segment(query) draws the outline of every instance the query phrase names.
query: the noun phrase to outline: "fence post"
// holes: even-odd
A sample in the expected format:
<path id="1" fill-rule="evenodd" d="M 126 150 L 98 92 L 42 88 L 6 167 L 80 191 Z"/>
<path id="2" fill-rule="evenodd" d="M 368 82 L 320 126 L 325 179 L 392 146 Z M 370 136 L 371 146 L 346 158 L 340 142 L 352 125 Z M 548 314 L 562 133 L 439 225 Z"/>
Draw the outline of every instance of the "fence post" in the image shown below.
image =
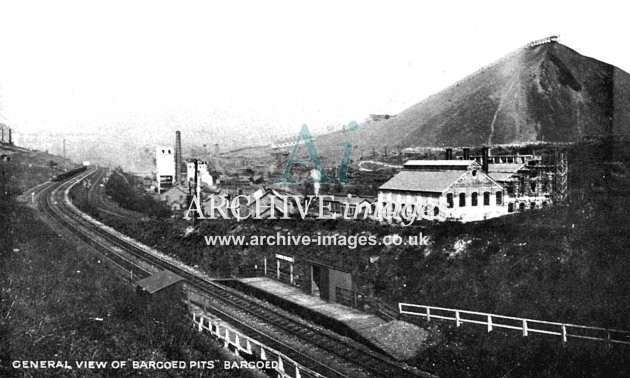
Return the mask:
<path id="1" fill-rule="evenodd" d="M 528 325 L 526 320 L 524 318 L 522 321 L 522 333 L 524 337 L 528 336 Z"/>
<path id="2" fill-rule="evenodd" d="M 187 285 L 186 287 L 186 291 L 187 299 L 186 297 L 187 302 L 188 310 L 191 311 L 191 306 L 190 293 L 190 289 Z"/>
<path id="3" fill-rule="evenodd" d="M 488 327 L 487 326 L 488 332 L 491 332 L 493 328 L 492 321 L 492 316 L 490 315 L 488 315 L 488 323 L 487 321 Z"/>
<path id="4" fill-rule="evenodd" d="M 294 283 L 293 276 L 293 263 L 291 263 L 290 266 L 290 284 L 293 284 Z"/>
<path id="5" fill-rule="evenodd" d="M 280 260 L 278 259 L 275 261 L 277 262 L 276 266 L 277 270 L 277 280 L 280 280 Z"/>
<path id="6" fill-rule="evenodd" d="M 461 324 L 460 319 L 460 314 L 458 310 L 455 311 L 456 321 L 456 325 L 458 328 Z"/>
<path id="7" fill-rule="evenodd" d="M 263 276 L 266 277 L 267 275 L 267 257 L 264 257 L 264 272 Z"/>
<path id="8" fill-rule="evenodd" d="M 234 343 L 235 349 L 234 354 L 238 356 L 240 355 L 240 345 L 239 334 L 237 333 L 235 333 L 235 339 Z"/>
<path id="9" fill-rule="evenodd" d="M 278 366 L 277 370 L 282 373 L 284 373 L 285 372 L 284 367 L 283 361 L 281 357 L 282 356 L 278 356 Z"/>
<path id="10" fill-rule="evenodd" d="M 562 326 L 562 342 L 565 343 L 567 342 L 567 338 L 566 327 L 563 323 Z"/>
<path id="11" fill-rule="evenodd" d="M 427 305 L 426 310 L 427 323 L 428 322 L 430 321 L 430 309 Z"/>

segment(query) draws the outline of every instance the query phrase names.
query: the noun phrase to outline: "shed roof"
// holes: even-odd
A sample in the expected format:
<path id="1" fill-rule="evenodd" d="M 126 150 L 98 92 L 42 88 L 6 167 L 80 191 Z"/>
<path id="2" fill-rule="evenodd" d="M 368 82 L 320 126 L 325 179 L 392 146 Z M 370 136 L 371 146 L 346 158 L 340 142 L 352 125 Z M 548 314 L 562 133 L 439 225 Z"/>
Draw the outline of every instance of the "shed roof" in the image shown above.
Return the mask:
<path id="1" fill-rule="evenodd" d="M 409 191 L 414 192 L 424 192 L 441 193 L 466 173 L 459 170 L 443 170 L 435 171 L 413 170 L 403 170 L 397 174 L 379 188 L 379 190 Z"/>
<path id="2" fill-rule="evenodd" d="M 429 169 L 458 170 L 466 170 L 469 166 L 474 165 L 480 164 L 473 160 L 410 160 L 403 164 L 404 170 Z"/>
<path id="3" fill-rule="evenodd" d="M 488 175 L 494 180 L 498 182 L 502 182 L 507 180 L 511 178 L 513 176 L 515 172 L 489 172 Z"/>
<path id="4" fill-rule="evenodd" d="M 137 282 L 137 285 L 143 289 L 151 294 L 153 294 L 163 289 L 183 280 L 183 278 L 172 272 L 167 270 L 163 270 L 152 275 Z"/>
<path id="5" fill-rule="evenodd" d="M 336 262 L 333 262 L 329 263 L 318 261 L 312 260 L 308 259 L 310 260 L 305 260 L 306 264 L 325 268 L 339 271 L 349 273 L 351 273 L 351 271 L 339 266 L 334 266 L 336 265 L 340 265 Z"/>
<path id="6" fill-rule="evenodd" d="M 508 180 L 512 176 L 520 170 L 525 168 L 525 163 L 509 163 L 505 164 L 488 164 L 488 175 L 494 180 L 499 182 Z"/>
<path id="7" fill-rule="evenodd" d="M 488 167 L 488 171 L 489 173 L 496 172 L 510 172 L 514 173 L 521 169 L 525 167 L 525 163 L 501 163 L 499 164 L 489 164 Z"/>
<path id="8" fill-rule="evenodd" d="M 188 186 L 173 185 L 172 187 L 171 187 L 167 190 L 161 193 L 165 195 L 168 194 L 170 195 L 170 193 L 177 192 L 185 194 L 188 194 Z"/>
<path id="9" fill-rule="evenodd" d="M 329 201 L 333 201 L 338 202 L 344 204 L 358 204 L 364 202 L 372 203 L 374 200 L 374 198 L 370 197 L 353 196 L 349 197 L 346 195 L 335 194 L 333 195 L 326 195 L 326 197 L 323 197 L 325 202 Z M 332 200 L 330 197 L 332 196 Z"/>

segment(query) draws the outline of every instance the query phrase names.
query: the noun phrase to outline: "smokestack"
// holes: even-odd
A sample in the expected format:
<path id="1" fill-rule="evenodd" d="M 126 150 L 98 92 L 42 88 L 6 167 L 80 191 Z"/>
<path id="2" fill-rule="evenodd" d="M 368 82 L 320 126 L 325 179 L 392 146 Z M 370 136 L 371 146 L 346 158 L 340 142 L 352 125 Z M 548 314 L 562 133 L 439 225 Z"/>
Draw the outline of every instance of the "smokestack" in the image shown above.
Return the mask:
<path id="1" fill-rule="evenodd" d="M 181 184 L 181 167 L 182 163 L 181 148 L 181 136 L 180 131 L 176 131 L 175 155 L 175 180 L 176 184 Z"/>
<path id="2" fill-rule="evenodd" d="M 4 125 L 0 124 L 0 129 L 1 133 L 0 142 L 4 142 Z"/>
<path id="3" fill-rule="evenodd" d="M 200 179 L 200 175 L 198 175 L 199 170 L 198 165 L 198 160 L 195 160 L 195 185 L 197 198 L 199 201 L 200 204 L 201 202 L 201 190 Z"/>
<path id="4" fill-rule="evenodd" d="M 463 148 L 463 160 L 470 160 L 470 148 L 466 147 L 467 148 Z"/>
<path id="5" fill-rule="evenodd" d="M 195 169 L 194 178 L 194 185 L 195 195 L 197 200 L 200 205 L 201 203 L 200 187 L 199 185 L 197 171 L 198 173 L 198 162 L 195 158 L 194 163 L 194 171 Z M 202 214 L 197 214 L 197 211 L 195 211 L 192 216 L 193 228 L 195 227 L 196 223 L 197 216 L 201 217 Z M 177 139 L 179 142 L 179 132 L 177 132 Z M 187 172 L 187 175 L 191 174 Z"/>
<path id="6" fill-rule="evenodd" d="M 488 161 L 489 149 L 487 146 L 483 146 L 485 147 L 482 147 L 482 171 L 486 173 L 488 173 Z"/>
<path id="7" fill-rule="evenodd" d="M 63 139 L 63 157 L 66 158 L 66 141 L 67 140 Z"/>
<path id="8" fill-rule="evenodd" d="M 8 128 L 8 140 L 9 144 L 12 144 L 12 129 L 10 128 Z"/>
<path id="9" fill-rule="evenodd" d="M 453 152 L 452 148 L 446 148 L 446 160 L 452 160 L 452 152 Z"/>

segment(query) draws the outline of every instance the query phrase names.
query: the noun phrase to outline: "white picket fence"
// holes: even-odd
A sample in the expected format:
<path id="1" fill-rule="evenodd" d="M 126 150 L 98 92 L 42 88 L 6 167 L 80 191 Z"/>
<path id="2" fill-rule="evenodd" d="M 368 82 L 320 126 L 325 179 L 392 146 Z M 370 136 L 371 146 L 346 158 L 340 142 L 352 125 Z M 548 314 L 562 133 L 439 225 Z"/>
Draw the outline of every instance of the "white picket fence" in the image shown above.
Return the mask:
<path id="1" fill-rule="evenodd" d="M 527 336 L 531 333 L 536 333 L 560 336 L 564 343 L 570 338 L 593 340 L 622 344 L 630 344 L 630 331 L 603 328 L 537 320 L 524 318 L 506 316 L 472 311 L 403 303 L 399 303 L 399 314 L 424 317 L 428 321 L 435 319 L 451 320 L 455 322 L 457 327 L 465 323 L 477 324 L 486 326 L 489 333 L 496 328 L 512 329 L 521 331 L 523 336 Z"/>
<path id="2" fill-rule="evenodd" d="M 242 357 L 249 356 L 254 357 L 259 361 L 268 361 L 270 367 L 278 373 L 278 377 L 285 378 L 300 378 L 305 377 L 324 378 L 324 376 L 308 368 L 301 365 L 284 354 L 261 343 L 233 329 L 217 319 L 212 318 L 200 313 L 192 313 L 192 320 L 200 332 L 207 332 L 211 335 L 224 343 L 224 347 L 228 349 L 236 355 Z"/>

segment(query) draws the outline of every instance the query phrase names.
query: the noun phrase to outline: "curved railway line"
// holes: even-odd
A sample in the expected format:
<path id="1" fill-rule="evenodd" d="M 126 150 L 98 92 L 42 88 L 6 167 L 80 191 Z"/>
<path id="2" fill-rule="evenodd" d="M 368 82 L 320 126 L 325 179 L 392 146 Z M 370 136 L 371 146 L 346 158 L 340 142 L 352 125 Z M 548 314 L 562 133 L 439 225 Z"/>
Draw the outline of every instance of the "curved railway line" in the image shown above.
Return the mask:
<path id="1" fill-rule="evenodd" d="M 219 318 L 236 326 L 249 336 L 281 352 L 306 367 L 328 377 L 348 377 L 353 375 L 335 369 L 328 363 L 318 361 L 306 353 L 292 347 L 274 337 L 256 329 L 219 308 L 229 307 L 248 314 L 259 319 L 267 324 L 296 336 L 304 342 L 317 347 L 343 360 L 368 376 L 403 377 L 433 376 L 392 360 L 361 345 L 354 345 L 308 324 L 296 320 L 242 293 L 201 277 L 163 257 L 150 253 L 128 238 L 123 238 L 114 231 L 87 218 L 68 202 L 68 193 L 73 184 L 95 173 L 90 172 L 62 183 L 52 183 L 43 187 L 38 194 L 38 206 L 63 227 L 107 257 L 116 264 L 140 277 L 150 275 L 149 270 L 136 261 L 141 260 L 158 269 L 167 269 L 183 277 L 188 285 L 216 300 L 222 306 L 214 306 L 208 310 Z M 93 182 L 95 186 L 103 175 L 102 170 Z"/>

